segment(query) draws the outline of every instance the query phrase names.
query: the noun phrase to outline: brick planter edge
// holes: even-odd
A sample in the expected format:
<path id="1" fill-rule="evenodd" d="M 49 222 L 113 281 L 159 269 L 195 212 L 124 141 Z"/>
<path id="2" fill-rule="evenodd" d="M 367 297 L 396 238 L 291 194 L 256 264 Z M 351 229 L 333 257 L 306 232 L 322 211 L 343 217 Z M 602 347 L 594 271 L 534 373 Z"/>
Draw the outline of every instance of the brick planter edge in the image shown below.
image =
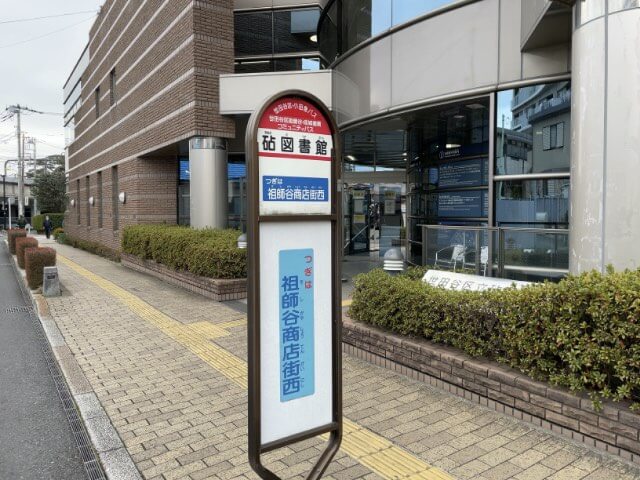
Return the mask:
<path id="1" fill-rule="evenodd" d="M 201 295 L 216 301 L 225 301 L 243 299 L 247 297 L 247 284 L 246 279 L 214 279 L 198 276 L 188 272 L 182 271 L 177 271 L 151 260 L 146 260 L 130 254 L 122 253 L 121 258 L 122 265 L 133 270 L 151 275 L 170 284 Z"/>
<path id="2" fill-rule="evenodd" d="M 343 351 L 369 362 L 412 378 L 502 413 L 560 434 L 587 445 L 636 463 L 640 465 L 640 415 L 629 410 L 627 403 L 603 402 L 603 409 L 596 413 L 588 396 L 574 393 L 565 389 L 534 380 L 520 372 L 495 362 L 471 357 L 454 348 L 438 345 L 425 340 L 398 335 L 345 317 L 343 321 Z"/>

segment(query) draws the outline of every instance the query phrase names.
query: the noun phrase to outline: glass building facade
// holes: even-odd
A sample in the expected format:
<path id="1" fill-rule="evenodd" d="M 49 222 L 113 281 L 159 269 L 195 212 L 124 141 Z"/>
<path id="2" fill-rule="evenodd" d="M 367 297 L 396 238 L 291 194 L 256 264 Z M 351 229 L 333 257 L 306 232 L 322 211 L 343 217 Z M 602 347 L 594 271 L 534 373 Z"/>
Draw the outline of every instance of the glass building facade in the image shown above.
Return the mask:
<path id="1" fill-rule="evenodd" d="M 384 192 L 387 185 L 378 177 L 401 172 L 404 179 L 397 190 L 398 208 L 393 210 L 398 231 L 391 243 L 403 248 L 408 263 L 529 280 L 562 277 L 568 269 L 568 241 L 570 189 L 571 86 L 569 81 L 532 85 L 410 111 L 393 117 L 374 121 L 343 133 L 345 182 L 345 255 L 369 253 L 378 248 L 380 259 L 386 250 L 371 240 L 389 236 L 389 225 L 384 216 Z M 348 180 L 357 176 L 359 184 Z"/>
<path id="2" fill-rule="evenodd" d="M 241 11 L 234 14 L 235 30 L 235 73 L 257 73 L 281 71 L 306 70 L 318 70 L 321 66 L 316 32 L 320 13 L 319 7 L 294 9 L 276 10 Z"/>

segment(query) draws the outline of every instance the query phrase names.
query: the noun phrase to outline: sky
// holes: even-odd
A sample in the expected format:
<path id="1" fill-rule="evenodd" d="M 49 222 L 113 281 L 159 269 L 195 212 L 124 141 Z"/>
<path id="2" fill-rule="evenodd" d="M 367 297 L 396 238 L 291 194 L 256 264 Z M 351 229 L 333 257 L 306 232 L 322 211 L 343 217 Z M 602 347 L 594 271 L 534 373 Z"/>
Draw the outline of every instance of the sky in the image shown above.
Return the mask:
<path id="1" fill-rule="evenodd" d="M 88 33 L 103 0 L 0 0 L 0 116 L 7 106 L 18 104 L 40 111 L 62 113 L 63 108 L 62 87 L 88 41 Z M 22 128 L 28 136 L 36 138 L 37 157 L 64 153 L 64 132 L 62 116 L 30 114 L 22 114 Z M 17 157 L 17 143 L 15 135 L 15 118 L 0 123 L 0 161 Z M 18 20 L 65 14 L 75 14 L 30 21 L 12 22 Z"/>

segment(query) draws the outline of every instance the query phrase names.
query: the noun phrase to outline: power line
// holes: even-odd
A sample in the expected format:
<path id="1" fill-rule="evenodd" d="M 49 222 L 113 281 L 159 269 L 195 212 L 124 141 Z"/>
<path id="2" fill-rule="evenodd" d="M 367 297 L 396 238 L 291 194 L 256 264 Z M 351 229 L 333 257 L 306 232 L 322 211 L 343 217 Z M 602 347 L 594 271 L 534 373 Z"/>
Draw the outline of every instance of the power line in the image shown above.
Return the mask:
<path id="1" fill-rule="evenodd" d="M 46 16 L 34 17 L 29 18 L 19 19 L 0 21 L 0 24 L 7 24 L 25 22 L 40 20 L 45 19 L 56 18 L 68 16 L 72 16 L 81 14 L 92 13 L 97 13 L 97 10 L 91 10 L 87 11 L 82 11 L 66 13 Z"/>
<path id="2" fill-rule="evenodd" d="M 57 112 L 47 112 L 35 110 L 27 107 L 21 107 L 21 110 L 32 113 L 48 115 L 62 116 L 64 114 Z"/>
<path id="3" fill-rule="evenodd" d="M 54 31 L 35 37 L 25 40 L 5 45 L 0 45 L 0 49 L 9 48 L 47 37 L 54 34 L 64 31 L 93 19 L 95 18 L 95 15 L 92 16 L 81 21 Z"/>

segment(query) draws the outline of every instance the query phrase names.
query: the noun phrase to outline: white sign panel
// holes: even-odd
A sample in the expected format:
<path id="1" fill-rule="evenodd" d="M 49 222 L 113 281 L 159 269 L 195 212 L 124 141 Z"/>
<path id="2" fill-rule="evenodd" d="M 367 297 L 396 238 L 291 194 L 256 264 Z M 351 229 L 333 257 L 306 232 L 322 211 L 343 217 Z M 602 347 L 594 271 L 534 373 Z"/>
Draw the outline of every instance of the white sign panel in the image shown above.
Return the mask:
<path id="1" fill-rule="evenodd" d="M 261 444 L 267 444 L 301 432 L 324 426 L 332 422 L 332 321 L 331 222 L 271 222 L 262 224 L 260 230 L 260 285 L 261 336 L 260 340 L 261 372 Z"/>
<path id="2" fill-rule="evenodd" d="M 503 289 L 511 287 L 522 288 L 531 284 L 529 282 L 517 281 L 513 280 L 479 276 L 438 270 L 428 270 L 423 277 L 423 281 L 433 286 L 451 290 L 465 291 L 482 291 L 492 289 Z"/>
<path id="3" fill-rule="evenodd" d="M 259 215 L 324 214 L 331 215 L 331 180 L 333 143 L 330 124 L 312 104 L 301 98 L 284 97 L 270 105 L 258 124 L 259 190 Z"/>

